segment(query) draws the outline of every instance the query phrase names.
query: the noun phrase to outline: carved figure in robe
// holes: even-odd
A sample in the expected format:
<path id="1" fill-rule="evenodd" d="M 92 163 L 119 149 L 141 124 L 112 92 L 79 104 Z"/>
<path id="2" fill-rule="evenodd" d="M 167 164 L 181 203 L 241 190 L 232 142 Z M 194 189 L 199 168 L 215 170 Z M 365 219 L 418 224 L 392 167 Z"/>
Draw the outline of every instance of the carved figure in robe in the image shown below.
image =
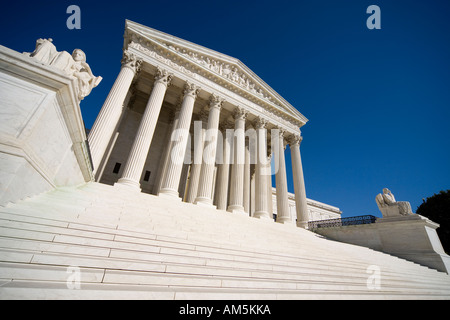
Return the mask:
<path id="1" fill-rule="evenodd" d="M 71 71 L 73 76 L 77 78 L 78 82 L 79 92 L 79 96 L 80 100 L 89 95 L 92 89 L 98 85 L 101 81 L 103 77 L 98 77 L 94 76 L 89 66 L 86 62 L 86 56 L 84 52 L 79 49 L 74 49 L 72 56 L 74 62 L 71 67 Z"/>
<path id="2" fill-rule="evenodd" d="M 49 39 L 45 39 L 39 38 L 36 42 L 35 50 L 33 52 L 29 53 L 25 52 L 24 55 L 26 55 L 35 59 L 43 63 L 49 65 L 57 55 L 58 53 L 55 46 L 54 46 L 52 42 L 53 41 L 50 37 Z"/>
<path id="3" fill-rule="evenodd" d="M 384 188 L 383 193 L 378 194 L 375 199 L 379 209 L 384 217 L 400 216 L 404 216 L 412 214 L 412 210 L 409 202 L 403 201 L 396 201 L 394 196 L 388 188 Z"/>

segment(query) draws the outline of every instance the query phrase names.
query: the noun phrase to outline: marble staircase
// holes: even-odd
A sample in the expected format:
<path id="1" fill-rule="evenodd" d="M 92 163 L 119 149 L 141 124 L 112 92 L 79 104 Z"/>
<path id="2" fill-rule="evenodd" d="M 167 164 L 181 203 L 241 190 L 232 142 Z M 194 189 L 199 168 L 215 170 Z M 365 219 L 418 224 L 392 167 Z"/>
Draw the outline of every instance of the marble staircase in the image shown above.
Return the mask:
<path id="1" fill-rule="evenodd" d="M 309 231 L 295 227 L 207 208 L 146 194 L 131 192 L 115 187 L 92 182 L 75 188 L 61 188 L 0 208 L 0 299 L 251 299 L 450 299 L 450 276 L 402 259 L 361 247 L 329 240 Z M 371 281 L 374 276 L 371 270 L 379 270 L 379 283 L 375 287 Z"/>

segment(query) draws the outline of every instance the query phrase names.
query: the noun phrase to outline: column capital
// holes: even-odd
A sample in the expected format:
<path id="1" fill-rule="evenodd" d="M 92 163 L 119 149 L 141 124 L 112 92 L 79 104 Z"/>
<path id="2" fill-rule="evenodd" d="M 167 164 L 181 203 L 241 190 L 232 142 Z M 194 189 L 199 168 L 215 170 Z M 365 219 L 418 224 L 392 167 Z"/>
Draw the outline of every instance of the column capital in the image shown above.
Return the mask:
<path id="1" fill-rule="evenodd" d="M 183 92 L 184 96 L 192 96 L 190 97 L 196 98 L 201 89 L 200 86 L 188 81 L 187 80 L 184 86 L 184 90 Z"/>
<path id="2" fill-rule="evenodd" d="M 278 136 L 280 140 L 280 144 L 282 140 L 283 145 L 283 149 L 284 147 L 285 149 L 288 142 L 288 137 L 286 137 L 286 132 L 288 131 L 280 127 L 275 128 L 278 130 Z"/>
<path id="3" fill-rule="evenodd" d="M 294 135 L 290 135 L 287 139 L 288 142 L 291 147 L 299 147 L 301 142 L 302 142 L 303 138 L 301 135 L 296 135 L 296 134 Z"/>
<path id="4" fill-rule="evenodd" d="M 246 119 L 248 115 L 248 111 L 243 108 L 239 106 L 237 106 L 234 110 L 233 115 L 235 120 L 246 120 Z"/>
<path id="5" fill-rule="evenodd" d="M 133 54 L 128 51 L 129 50 L 124 50 L 123 53 L 123 57 L 121 61 L 122 67 L 126 67 L 131 69 L 136 73 L 138 73 L 140 71 L 143 60 L 138 58 Z"/>
<path id="6" fill-rule="evenodd" d="M 220 109 L 225 101 L 225 99 L 214 93 L 210 96 L 209 102 L 210 100 L 210 105 L 209 103 L 210 108 L 215 107 Z"/>
<path id="7" fill-rule="evenodd" d="M 266 126 L 268 122 L 269 121 L 263 118 L 258 116 L 256 120 L 254 121 L 254 125 L 255 129 L 262 129 L 266 128 Z"/>
<path id="8" fill-rule="evenodd" d="M 173 74 L 169 73 L 167 70 L 157 67 L 157 71 L 155 75 L 155 83 L 159 82 L 165 84 L 167 88 L 169 86 L 173 77 Z"/>
<path id="9" fill-rule="evenodd" d="M 284 139 L 285 137 L 287 140 L 286 133 L 287 131 L 286 130 L 282 128 L 277 126 L 278 127 L 274 128 L 278 130 L 279 137 Z"/>

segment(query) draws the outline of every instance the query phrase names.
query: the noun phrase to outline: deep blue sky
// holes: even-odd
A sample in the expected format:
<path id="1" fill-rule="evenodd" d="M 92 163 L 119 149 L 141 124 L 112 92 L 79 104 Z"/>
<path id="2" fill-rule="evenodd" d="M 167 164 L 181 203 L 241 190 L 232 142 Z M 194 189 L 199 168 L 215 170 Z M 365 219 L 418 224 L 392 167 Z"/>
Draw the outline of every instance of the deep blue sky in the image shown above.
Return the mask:
<path id="1" fill-rule="evenodd" d="M 59 51 L 79 48 L 85 51 L 93 73 L 105 79 L 80 105 L 87 128 L 91 127 L 120 69 L 125 18 L 235 57 L 243 62 L 310 120 L 302 129 L 304 139 L 301 146 L 307 197 L 337 206 L 343 211 L 343 216 L 371 214 L 380 215 L 374 199 L 384 186 L 390 188 L 398 200 L 410 201 L 414 212 L 423 199 L 450 187 L 450 32 L 449 21 L 450 1 L 442 0 L 415 1 L 383 0 L 233 1 L 86 1 L 67 1 L 11 2 L 0 11 L 0 44 L 20 52 L 34 50 L 36 39 L 52 37 Z M 68 30 L 66 8 L 74 3 L 81 8 L 81 30 Z M 374 3 L 381 8 L 381 30 L 368 30 L 366 8 Z M 291 157 L 287 151 L 288 164 Z"/>

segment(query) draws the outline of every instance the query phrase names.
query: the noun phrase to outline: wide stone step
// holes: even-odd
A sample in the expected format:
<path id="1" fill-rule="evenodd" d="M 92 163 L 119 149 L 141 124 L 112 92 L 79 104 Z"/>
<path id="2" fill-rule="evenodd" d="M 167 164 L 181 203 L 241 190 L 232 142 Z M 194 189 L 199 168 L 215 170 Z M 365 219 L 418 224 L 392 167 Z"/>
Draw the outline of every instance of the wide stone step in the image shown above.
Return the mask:
<path id="1" fill-rule="evenodd" d="M 299 280 L 287 279 L 283 281 L 279 279 L 275 280 L 249 279 L 245 277 L 239 278 L 239 273 L 234 272 L 232 276 L 219 278 L 210 276 L 199 277 L 189 272 L 182 276 L 167 269 L 164 274 L 158 271 L 143 272 L 139 271 L 126 271 L 119 269 L 84 268 L 80 266 L 81 279 L 83 288 L 92 283 L 132 285 L 164 285 L 172 288 L 189 286 L 199 288 L 209 287 L 213 288 L 266 289 L 271 289 L 279 291 L 290 290 L 289 295 L 296 294 L 300 298 L 299 294 L 305 294 L 315 290 L 322 294 L 333 291 L 345 294 L 359 290 L 358 294 L 367 294 L 367 289 L 364 282 L 360 283 L 354 282 L 345 282 L 340 279 L 331 279 L 327 283 L 322 277 L 320 280 L 308 279 Z M 33 281 L 40 280 L 45 288 L 47 283 L 68 280 L 67 268 L 55 266 L 36 266 L 28 265 L 16 266 L 6 265 L 8 271 L 14 270 L 14 274 L 8 274 L 2 271 L 3 277 L 8 275 L 14 278 L 13 283 L 20 281 Z M 382 292 L 376 292 L 377 295 L 384 294 L 392 298 L 393 295 L 406 295 L 415 298 L 419 296 L 436 297 L 448 297 L 449 292 L 448 288 L 425 287 L 421 285 L 412 286 L 399 284 L 395 285 L 383 281 Z M 0 296 L 6 292 L 2 286 L 0 290 Z M 293 292 L 298 289 L 304 292 Z M 2 279 L 6 283 L 9 279 Z M 124 288 L 116 287 L 121 290 Z"/>
<path id="2" fill-rule="evenodd" d="M 290 266 L 270 265 L 240 262 L 239 263 L 227 261 L 220 259 L 191 259 L 185 256 L 179 255 L 149 254 L 142 253 L 136 256 L 135 252 L 113 250 L 106 256 L 107 251 L 100 252 L 100 256 L 89 256 L 96 251 L 85 252 L 65 246 L 66 251 L 77 251 L 83 255 L 73 254 L 53 253 L 41 251 L 32 251 L 24 249 L 18 250 L 6 249 L 0 250 L 1 260 L 10 262 L 19 261 L 37 265 L 60 266 L 68 266 L 72 265 L 84 268 L 97 269 L 129 270 L 143 272 L 165 272 L 181 274 L 216 276 L 237 276 L 250 278 L 273 279 L 291 281 L 295 280 L 312 281 L 322 281 L 326 280 L 341 283 L 346 282 L 350 284 L 355 282 L 365 285 L 367 277 L 363 269 L 356 269 L 350 274 L 347 270 L 336 268 L 329 270 L 321 270 L 313 268 L 294 268 Z M 383 285 L 400 285 L 405 280 L 387 272 L 383 272 Z M 432 285 L 441 287 L 439 283 L 430 278 L 421 280 L 417 277 L 409 282 L 427 286 Z"/>
<path id="3" fill-rule="evenodd" d="M 365 248 L 328 240 L 302 229 L 179 202 L 171 202 L 151 195 L 125 192 L 111 186 L 89 183 L 81 187 L 57 189 L 0 209 L 0 297 L 27 296 L 70 298 L 122 298 L 195 299 L 215 299 L 223 296 L 229 299 L 268 299 L 345 298 L 395 299 L 450 298 L 450 278 L 444 274 L 401 259 Z M 70 274 L 66 272 L 73 266 L 80 271 L 82 290 L 68 290 L 65 282 Z M 370 290 L 367 284 L 370 274 L 370 265 L 380 269 L 380 290 Z"/>
<path id="4" fill-rule="evenodd" d="M 8 220 L 0 220 L 0 227 L 10 227 L 1 233 L 11 238 L 0 237 L 0 245 L 3 241 L 3 247 L 30 249 L 34 247 L 42 251 L 60 250 L 69 250 L 76 253 L 90 254 L 96 253 L 113 257 L 126 258 L 138 260 L 151 260 L 156 261 L 175 260 L 183 256 L 183 261 L 187 263 L 207 265 L 207 259 L 209 264 L 225 264 L 239 267 L 243 264 L 252 263 L 254 268 L 267 268 L 268 264 L 274 270 L 287 271 L 299 268 L 313 268 L 317 270 L 343 269 L 358 272 L 365 271 L 367 264 L 350 263 L 342 265 L 341 263 L 330 260 L 320 260 L 309 257 L 301 258 L 267 255 L 255 256 L 252 252 L 250 257 L 247 252 L 234 250 L 230 251 L 222 248 L 206 247 L 184 243 L 177 243 L 174 238 L 169 241 L 159 240 L 156 235 L 152 239 L 138 238 L 108 233 L 88 231 L 83 231 L 79 229 L 63 228 L 59 226 L 48 226 L 40 224 L 27 223 Z M 18 243 L 14 244 L 14 239 L 21 238 Z"/>
<path id="5" fill-rule="evenodd" d="M 138 285 L 176 287 L 238 289 L 247 289 L 264 290 L 271 289 L 276 292 L 291 291 L 340 291 L 367 292 L 368 288 L 364 282 L 347 282 L 336 279 L 325 280 L 305 279 L 288 279 L 284 280 L 278 279 L 256 278 L 241 277 L 236 275 L 232 276 L 207 276 L 153 271 L 149 272 L 114 269 L 109 269 L 77 267 L 80 277 L 80 287 L 89 284 L 105 284 Z M 72 274 L 72 270 L 59 266 L 20 264 L 0 264 L 0 268 L 3 283 L 7 283 L 10 277 L 14 282 L 19 281 L 64 282 L 73 281 Z M 382 292 L 392 294 L 413 294 L 445 295 L 450 293 L 448 288 L 425 287 L 417 285 L 407 285 L 409 286 L 391 284 L 387 285 L 383 283 Z"/>
<path id="6" fill-rule="evenodd" d="M 119 231 L 99 227 L 95 227 L 97 231 L 82 231 L 88 226 L 80 224 L 73 224 L 74 229 L 68 228 L 64 228 L 67 224 L 60 221 L 50 220 L 44 220 L 51 224 L 51 228 L 46 230 L 43 224 L 36 223 L 40 218 L 19 216 L 17 219 L 30 219 L 37 224 L 34 225 L 30 223 L 31 229 L 26 230 L 24 224 L 17 226 L 22 237 L 36 237 L 33 239 L 51 240 L 56 238 L 60 242 L 66 241 L 70 243 L 76 243 L 76 239 L 62 237 L 65 235 L 86 236 L 88 240 L 83 240 L 85 244 L 96 246 L 102 246 L 109 247 L 108 242 L 102 243 L 92 239 L 111 240 L 116 240 L 120 245 L 120 240 L 129 243 L 148 244 L 156 246 L 161 245 L 164 247 L 164 244 L 158 242 L 155 238 L 165 238 L 154 235 L 144 234 L 140 234 L 140 237 L 132 237 L 130 234 L 136 235 L 130 232 L 125 232 L 129 235 L 122 236 L 117 234 Z M 180 239 L 168 237 L 165 237 L 167 247 L 178 248 Z M 15 229 L 6 230 L 4 235 L 8 234 L 13 237 L 17 235 Z M 333 264 L 334 261 L 326 258 L 321 262 L 328 265 Z M 192 242 L 186 241 L 184 248 L 192 249 Z M 301 259 L 306 261 L 312 258 L 308 256 Z M 15 217 L 5 214 L 11 220 Z M 254 251 L 245 254 L 255 255 Z M 316 264 L 322 261 L 316 258 Z M 276 259 L 280 259 L 280 255 L 276 255 Z M 9 224 L 16 223 L 12 221 L 8 221 Z M 44 232 L 39 233 L 35 233 L 36 230 Z M 51 233 L 45 232 L 54 229 Z M 226 252 L 224 247 L 222 253 Z M 354 264 L 352 261 L 347 264 Z M 335 263 L 340 263 L 338 259 Z M 295 256 L 294 260 L 299 258 Z M 143 248 L 148 251 L 150 249 Z M 98 232 L 99 229 L 103 232 Z M 194 244 L 198 246 L 199 243 Z M 55 233 L 54 237 L 52 233 Z M 234 250 L 237 248 L 231 248 Z"/>
<path id="7" fill-rule="evenodd" d="M 138 285 L 84 284 L 80 290 L 68 290 L 65 282 L 43 282 L 16 281 L 5 284 L 0 292 L 0 299 L 23 299 L 23 297 L 30 299 L 90 299 L 94 300 L 115 299 L 125 300 L 130 299 L 134 300 L 138 299 L 147 300 L 155 299 L 174 300 L 224 300 L 228 301 L 243 300 L 298 300 L 302 299 L 309 300 L 321 300 L 366 299 L 375 300 L 396 299 L 400 300 L 409 299 L 446 299 L 446 295 L 436 294 L 394 294 L 387 292 L 332 291 L 294 290 L 287 290 L 280 292 L 275 292 L 271 290 L 238 289 L 214 288 L 166 287 Z M 219 310 L 222 314 L 224 310 Z"/>

